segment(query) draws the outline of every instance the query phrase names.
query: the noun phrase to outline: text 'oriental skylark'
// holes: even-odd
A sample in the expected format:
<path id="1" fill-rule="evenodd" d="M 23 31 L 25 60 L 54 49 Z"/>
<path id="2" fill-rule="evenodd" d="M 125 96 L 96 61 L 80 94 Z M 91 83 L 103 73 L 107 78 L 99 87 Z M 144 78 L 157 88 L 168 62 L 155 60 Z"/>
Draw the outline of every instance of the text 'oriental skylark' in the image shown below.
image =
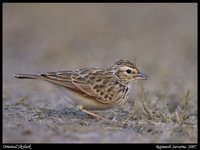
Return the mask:
<path id="1" fill-rule="evenodd" d="M 79 69 L 72 71 L 62 71 L 43 73 L 38 75 L 34 74 L 15 74 L 14 77 L 21 79 L 41 79 L 47 81 L 56 85 L 61 88 L 63 93 L 66 99 L 70 99 L 73 104 L 78 107 L 82 111 L 92 116 L 104 118 L 88 110 L 103 110 L 110 109 L 118 105 L 124 104 L 127 99 L 129 92 L 130 86 L 132 81 L 139 79 L 147 79 L 147 75 L 139 71 L 135 64 L 129 61 L 123 60 L 118 60 L 113 66 L 106 68 L 87 68 Z"/>

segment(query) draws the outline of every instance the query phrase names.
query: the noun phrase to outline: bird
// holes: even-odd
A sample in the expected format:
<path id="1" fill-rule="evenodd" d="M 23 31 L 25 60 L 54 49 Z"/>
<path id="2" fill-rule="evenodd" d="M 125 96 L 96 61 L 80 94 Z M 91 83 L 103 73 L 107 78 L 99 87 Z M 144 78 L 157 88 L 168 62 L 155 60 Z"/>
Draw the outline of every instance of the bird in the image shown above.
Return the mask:
<path id="1" fill-rule="evenodd" d="M 14 74 L 14 77 L 20 79 L 38 79 L 46 81 L 51 83 L 57 86 L 61 90 L 63 95 L 65 99 L 70 99 L 71 103 L 81 111 L 91 116 L 102 119 L 106 119 L 103 117 L 91 111 L 94 110 L 107 110 L 124 104 L 127 100 L 132 82 L 138 80 L 147 80 L 148 76 L 144 73 L 139 71 L 139 70 L 136 66 L 135 62 L 133 63 L 130 61 L 122 59 L 118 59 L 112 66 L 106 68 L 94 67 L 77 69 L 70 71 L 60 71 L 50 72 L 38 74 Z"/>

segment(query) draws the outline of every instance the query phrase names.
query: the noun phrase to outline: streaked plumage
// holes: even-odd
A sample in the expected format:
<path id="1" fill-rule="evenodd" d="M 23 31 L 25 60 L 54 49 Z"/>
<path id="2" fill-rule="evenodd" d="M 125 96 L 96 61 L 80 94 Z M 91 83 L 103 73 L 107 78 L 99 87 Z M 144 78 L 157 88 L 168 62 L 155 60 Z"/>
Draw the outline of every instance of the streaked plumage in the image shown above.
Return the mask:
<path id="1" fill-rule="evenodd" d="M 126 102 L 129 91 L 131 81 L 138 79 L 147 79 L 147 76 L 143 73 L 140 72 L 132 62 L 124 60 L 118 60 L 114 65 L 108 68 L 102 69 L 104 68 L 90 68 L 78 69 L 74 71 L 62 71 L 43 73 L 39 75 L 29 74 L 15 74 L 14 77 L 21 79 L 41 79 L 47 81 L 56 85 L 64 91 L 63 94 L 70 98 L 76 106 L 80 106 L 81 111 L 82 109 L 90 110 L 100 110 L 109 109 Z"/>

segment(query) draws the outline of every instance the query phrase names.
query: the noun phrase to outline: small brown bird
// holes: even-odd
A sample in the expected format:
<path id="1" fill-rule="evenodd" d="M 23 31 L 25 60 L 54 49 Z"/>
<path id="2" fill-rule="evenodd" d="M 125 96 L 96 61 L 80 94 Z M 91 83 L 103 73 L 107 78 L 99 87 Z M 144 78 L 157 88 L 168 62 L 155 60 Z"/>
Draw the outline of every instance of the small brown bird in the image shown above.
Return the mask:
<path id="1" fill-rule="evenodd" d="M 94 113 L 88 110 L 103 110 L 110 109 L 118 105 L 122 105 L 126 102 L 130 87 L 132 81 L 139 79 L 148 79 L 147 75 L 139 71 L 135 64 L 129 61 L 123 60 L 118 60 L 114 65 L 108 68 L 102 69 L 104 68 L 89 68 L 79 69 L 72 71 L 62 71 L 43 73 L 38 75 L 32 74 L 15 74 L 14 77 L 21 79 L 41 79 L 49 82 L 59 87 L 62 91 L 63 95 L 66 99 L 70 99 L 72 103 L 82 111 L 86 113 L 95 117 L 102 118 L 103 120 L 103 117 Z"/>

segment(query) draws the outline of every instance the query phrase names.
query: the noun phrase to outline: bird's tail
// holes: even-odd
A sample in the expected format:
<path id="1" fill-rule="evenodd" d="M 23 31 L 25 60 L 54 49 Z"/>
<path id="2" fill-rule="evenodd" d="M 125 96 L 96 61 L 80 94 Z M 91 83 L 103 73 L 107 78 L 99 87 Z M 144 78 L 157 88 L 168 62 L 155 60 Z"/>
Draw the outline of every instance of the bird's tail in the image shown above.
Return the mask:
<path id="1" fill-rule="evenodd" d="M 39 79 L 40 77 L 40 75 L 28 74 L 14 74 L 14 77 L 20 79 Z"/>

